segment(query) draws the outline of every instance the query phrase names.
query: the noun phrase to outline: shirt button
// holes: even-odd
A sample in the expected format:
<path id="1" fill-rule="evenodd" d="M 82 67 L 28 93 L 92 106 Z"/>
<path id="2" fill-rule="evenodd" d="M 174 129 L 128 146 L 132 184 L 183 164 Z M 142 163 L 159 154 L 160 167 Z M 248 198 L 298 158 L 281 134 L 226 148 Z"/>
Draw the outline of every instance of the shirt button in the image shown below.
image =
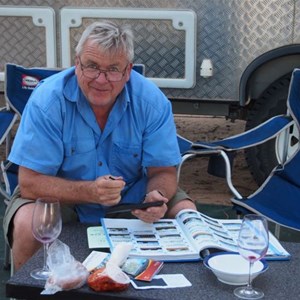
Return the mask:
<path id="1" fill-rule="evenodd" d="M 102 162 L 100 160 L 98 163 L 98 166 L 102 166 Z"/>

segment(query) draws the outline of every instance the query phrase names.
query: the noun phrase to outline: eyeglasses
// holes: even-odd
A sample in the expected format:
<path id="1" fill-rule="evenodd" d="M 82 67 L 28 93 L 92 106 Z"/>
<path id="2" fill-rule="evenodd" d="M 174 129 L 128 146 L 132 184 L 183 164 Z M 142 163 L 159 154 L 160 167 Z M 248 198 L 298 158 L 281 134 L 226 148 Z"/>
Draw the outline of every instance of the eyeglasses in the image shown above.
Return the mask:
<path id="1" fill-rule="evenodd" d="M 83 65 L 81 61 L 80 57 L 78 57 L 80 62 L 82 72 L 84 76 L 90 79 L 95 79 L 99 77 L 102 72 L 104 74 L 107 81 L 112 82 L 116 82 L 121 81 L 124 76 L 126 71 L 129 64 L 130 63 L 127 64 L 123 72 L 116 70 L 102 70 L 95 65 Z"/>

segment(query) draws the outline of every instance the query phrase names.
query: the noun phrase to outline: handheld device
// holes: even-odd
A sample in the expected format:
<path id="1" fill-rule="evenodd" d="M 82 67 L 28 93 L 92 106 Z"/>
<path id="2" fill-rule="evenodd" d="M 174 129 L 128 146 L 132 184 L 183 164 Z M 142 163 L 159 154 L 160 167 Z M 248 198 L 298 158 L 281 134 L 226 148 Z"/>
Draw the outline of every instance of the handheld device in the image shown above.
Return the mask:
<path id="1" fill-rule="evenodd" d="M 109 207 L 106 211 L 106 215 L 109 214 L 119 213 L 122 212 L 126 212 L 137 209 L 145 209 L 149 207 L 153 207 L 162 206 L 164 203 L 165 202 L 161 200 L 159 201 L 150 202 L 138 203 L 128 203 L 120 204 L 113 206 Z"/>

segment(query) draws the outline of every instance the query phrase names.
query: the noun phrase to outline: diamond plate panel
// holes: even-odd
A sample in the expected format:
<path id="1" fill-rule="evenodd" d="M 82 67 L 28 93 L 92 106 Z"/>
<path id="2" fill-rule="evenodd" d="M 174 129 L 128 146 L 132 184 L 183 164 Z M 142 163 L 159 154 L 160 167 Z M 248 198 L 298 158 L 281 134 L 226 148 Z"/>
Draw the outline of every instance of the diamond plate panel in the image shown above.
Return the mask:
<path id="1" fill-rule="evenodd" d="M 255 58 L 268 51 L 281 46 L 292 43 L 293 30 L 292 26 L 293 14 L 293 1 L 276 1 L 272 0 L 258 1 L 242 1 L 213 0 L 209 1 L 200 1 L 201 10 L 198 8 L 197 62 L 199 71 L 201 62 L 205 58 L 211 58 L 214 68 L 214 76 L 209 79 L 201 78 L 198 71 L 196 87 L 185 92 L 185 96 L 189 98 L 211 99 L 234 100 L 238 99 L 238 93 L 240 77 L 245 69 Z M 166 93 L 175 97 L 179 97 L 180 92 L 175 90 L 165 90 Z"/>
<path id="2" fill-rule="evenodd" d="M 300 2 L 299 0 L 295 2 L 295 13 L 294 32 L 293 43 L 300 43 Z"/>
<path id="3" fill-rule="evenodd" d="M 71 0 L 60 1 L 44 0 L 0 0 L 1 5 L 51 6 L 55 9 L 57 24 L 57 30 L 59 30 L 59 12 L 64 6 L 81 7 L 155 8 L 176 9 L 191 9 L 197 13 L 197 46 L 196 53 L 197 63 L 196 67 L 197 71 L 196 83 L 194 88 L 186 89 L 162 89 L 170 97 L 188 99 L 204 99 L 237 100 L 240 77 L 247 66 L 257 57 L 275 48 L 294 43 L 300 43 L 300 0 L 294 0 L 197 0 L 193 1 L 187 0 Z M 146 63 L 146 76 L 166 76 L 174 78 L 182 77 L 184 60 L 182 36 L 170 28 L 169 22 L 158 22 L 154 21 L 150 23 L 140 22 L 133 24 L 136 37 L 136 62 Z M 202 60 L 206 58 L 212 59 L 214 70 L 214 76 L 208 79 L 200 77 L 199 72 Z M 25 51 L 29 52 L 37 48 L 39 42 L 32 40 L 34 47 Z M 79 38 L 74 31 L 72 35 L 73 44 Z M 60 42 L 58 37 L 57 44 L 57 52 L 60 56 Z M 11 52 L 18 52 L 13 46 Z M 40 58 L 41 51 L 35 57 Z M 60 65 L 60 59 L 58 55 L 58 65 Z"/>
<path id="4" fill-rule="evenodd" d="M 3 71 L 6 62 L 10 62 L 24 65 L 25 66 L 46 66 L 46 56 L 45 31 L 44 27 L 36 27 L 32 22 L 32 17 L 4 17 L 0 16 L 0 51 L 1 65 L 0 70 Z"/>

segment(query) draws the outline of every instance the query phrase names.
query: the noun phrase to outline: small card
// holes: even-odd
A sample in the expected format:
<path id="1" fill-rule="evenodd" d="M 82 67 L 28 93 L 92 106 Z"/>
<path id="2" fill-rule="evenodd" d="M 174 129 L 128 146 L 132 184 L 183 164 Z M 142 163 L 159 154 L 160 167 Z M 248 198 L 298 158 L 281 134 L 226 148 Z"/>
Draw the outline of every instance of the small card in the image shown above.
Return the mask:
<path id="1" fill-rule="evenodd" d="M 131 280 L 131 282 L 132 286 L 136 289 L 160 289 L 173 288 L 188 287 L 192 286 L 191 282 L 182 274 L 161 274 L 163 275 L 158 275 L 154 276 L 152 281 L 150 282 L 146 282 L 135 280 Z"/>
<path id="2" fill-rule="evenodd" d="M 89 255 L 83 262 L 82 264 L 86 267 L 89 272 L 94 271 L 92 270 L 98 269 L 105 266 L 106 263 L 110 256 L 110 253 L 106 253 L 97 251 L 92 251 Z"/>
<path id="3" fill-rule="evenodd" d="M 106 236 L 102 227 L 103 226 L 93 226 L 87 228 L 88 246 L 90 249 L 101 248 L 109 248 L 109 246 Z"/>
<path id="4" fill-rule="evenodd" d="M 146 281 L 150 282 L 155 275 L 160 271 L 163 266 L 163 262 L 157 261 L 151 260 L 153 259 L 139 258 L 128 258 L 122 267 L 122 270 L 132 278 L 136 280 L 145 281 Z"/>

